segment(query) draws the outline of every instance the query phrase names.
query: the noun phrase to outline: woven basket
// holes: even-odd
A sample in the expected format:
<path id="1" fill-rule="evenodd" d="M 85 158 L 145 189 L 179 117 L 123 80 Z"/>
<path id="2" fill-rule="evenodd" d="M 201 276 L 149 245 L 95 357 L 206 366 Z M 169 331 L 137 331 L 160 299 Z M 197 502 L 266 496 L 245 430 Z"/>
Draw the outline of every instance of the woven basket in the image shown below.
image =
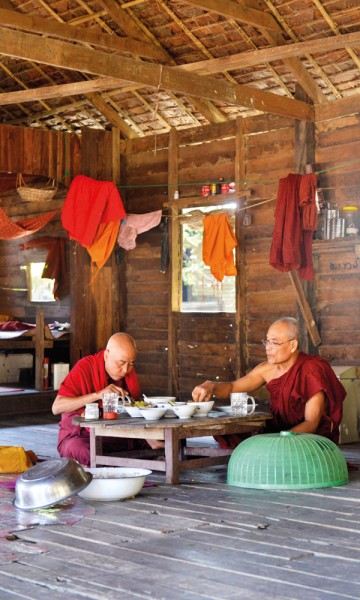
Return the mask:
<path id="1" fill-rule="evenodd" d="M 17 175 L 17 191 L 23 200 L 29 202 L 45 201 L 49 201 L 53 198 L 57 191 L 57 187 L 55 184 L 55 180 L 49 180 L 48 184 L 43 188 L 36 188 L 26 185 L 21 173 Z"/>

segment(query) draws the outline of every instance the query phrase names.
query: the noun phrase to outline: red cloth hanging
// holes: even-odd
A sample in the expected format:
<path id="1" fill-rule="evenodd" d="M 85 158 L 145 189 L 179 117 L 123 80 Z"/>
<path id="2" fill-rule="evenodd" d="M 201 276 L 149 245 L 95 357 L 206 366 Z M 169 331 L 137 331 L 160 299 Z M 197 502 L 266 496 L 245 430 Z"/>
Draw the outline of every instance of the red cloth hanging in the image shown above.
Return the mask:
<path id="1" fill-rule="evenodd" d="M 68 232 L 69 237 L 79 242 L 82 246 L 87 247 L 92 245 L 95 239 L 100 223 L 107 223 L 116 221 L 120 222 L 126 215 L 124 207 L 119 193 L 114 183 L 109 181 L 98 181 L 83 175 L 78 175 L 73 179 L 64 203 L 61 220 L 63 226 Z"/>
<path id="2" fill-rule="evenodd" d="M 17 239 L 24 236 L 33 234 L 45 226 L 55 215 L 58 211 L 58 209 L 42 214 L 38 216 L 15 222 L 10 219 L 2 208 L 0 208 L 0 239 L 6 240 Z"/>
<path id="3" fill-rule="evenodd" d="M 305 280 L 314 280 L 312 257 L 312 236 L 317 224 L 317 212 L 315 200 L 316 186 L 316 174 L 301 175 L 297 174 L 290 174 L 285 178 L 279 181 L 275 214 L 275 221 L 270 252 L 270 264 L 279 271 L 286 272 L 298 269 L 300 277 Z"/>

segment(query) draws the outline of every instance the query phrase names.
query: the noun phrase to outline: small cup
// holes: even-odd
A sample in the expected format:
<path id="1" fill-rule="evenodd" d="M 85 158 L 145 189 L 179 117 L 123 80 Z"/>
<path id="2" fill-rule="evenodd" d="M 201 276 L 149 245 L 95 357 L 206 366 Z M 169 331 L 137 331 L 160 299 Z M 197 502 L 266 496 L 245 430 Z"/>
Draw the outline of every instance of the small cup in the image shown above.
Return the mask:
<path id="1" fill-rule="evenodd" d="M 119 398 L 118 394 L 114 393 L 104 393 L 102 402 L 103 406 L 103 419 L 117 419 L 118 412 L 122 412 L 124 407 L 120 403 L 121 411 L 119 411 Z"/>
<path id="2" fill-rule="evenodd" d="M 254 412 L 255 408 L 255 402 L 254 398 L 250 396 L 246 393 L 231 393 L 230 397 L 232 412 L 233 415 L 242 416 L 250 415 Z M 252 406 L 247 404 L 250 399 Z"/>
<path id="3" fill-rule="evenodd" d="M 88 403 L 90 404 L 85 404 L 85 419 L 88 420 L 94 420 L 99 419 L 99 408 L 98 403 Z"/>

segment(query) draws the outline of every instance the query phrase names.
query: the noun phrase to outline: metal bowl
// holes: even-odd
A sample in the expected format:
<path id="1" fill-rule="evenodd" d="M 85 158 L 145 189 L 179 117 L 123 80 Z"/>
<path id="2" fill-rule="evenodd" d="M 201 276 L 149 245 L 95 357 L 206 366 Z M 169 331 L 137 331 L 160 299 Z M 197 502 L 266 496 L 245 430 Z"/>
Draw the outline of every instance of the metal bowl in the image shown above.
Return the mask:
<path id="1" fill-rule="evenodd" d="M 19 477 L 16 483 L 14 506 L 19 509 L 26 510 L 33 510 L 41 508 L 49 507 L 75 495 L 86 487 L 92 481 L 92 475 L 84 470 L 82 466 L 75 460 L 66 458 L 59 458 L 50 460 L 40 463 L 26 471 Z"/>

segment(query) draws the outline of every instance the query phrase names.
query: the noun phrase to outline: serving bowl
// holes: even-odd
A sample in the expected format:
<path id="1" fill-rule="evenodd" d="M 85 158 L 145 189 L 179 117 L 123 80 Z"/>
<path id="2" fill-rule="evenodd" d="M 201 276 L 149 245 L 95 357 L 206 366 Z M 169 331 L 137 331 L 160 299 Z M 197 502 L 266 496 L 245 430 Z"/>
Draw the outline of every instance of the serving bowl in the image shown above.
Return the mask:
<path id="1" fill-rule="evenodd" d="M 188 403 L 188 406 L 195 406 L 195 411 L 193 416 L 196 417 L 200 417 L 207 416 L 213 407 L 215 400 L 210 400 L 212 401 L 194 403 L 192 402 Z"/>
<path id="2" fill-rule="evenodd" d="M 133 406 L 125 405 L 125 409 L 129 416 L 134 417 L 141 417 L 143 416 L 140 411 L 140 410 L 137 406 Z"/>
<path id="3" fill-rule="evenodd" d="M 170 402 L 174 402 L 176 401 L 176 397 L 164 396 L 157 396 L 153 397 L 146 397 L 146 401 L 151 404 L 154 405 L 165 404 L 169 404 Z"/>
<path id="4" fill-rule="evenodd" d="M 152 407 L 149 407 L 139 408 L 140 413 L 141 411 L 141 416 L 145 418 L 147 420 L 157 420 L 161 419 L 164 415 L 167 409 L 165 408 L 154 407 L 156 406 Z"/>
<path id="5" fill-rule="evenodd" d="M 187 404 L 175 406 L 172 407 L 175 414 L 179 419 L 184 419 L 191 418 L 197 409 L 198 408 L 194 405 L 197 403 L 190 403 L 192 404 Z"/>
<path id="6" fill-rule="evenodd" d="M 88 486 L 92 479 L 91 473 L 85 471 L 81 465 L 75 460 L 67 458 L 56 458 L 38 464 L 24 472 L 16 481 L 14 506 L 19 509 L 26 510 L 34 510 L 51 506 L 67 499 L 81 491 Z"/>
<path id="7" fill-rule="evenodd" d="M 102 467 L 98 468 L 90 468 L 86 469 L 92 478 L 91 483 L 77 495 L 87 500 L 102 501 L 110 501 L 123 500 L 134 496 L 139 493 L 143 486 L 147 475 L 151 474 L 152 470 L 138 468 L 124 467 Z"/>

